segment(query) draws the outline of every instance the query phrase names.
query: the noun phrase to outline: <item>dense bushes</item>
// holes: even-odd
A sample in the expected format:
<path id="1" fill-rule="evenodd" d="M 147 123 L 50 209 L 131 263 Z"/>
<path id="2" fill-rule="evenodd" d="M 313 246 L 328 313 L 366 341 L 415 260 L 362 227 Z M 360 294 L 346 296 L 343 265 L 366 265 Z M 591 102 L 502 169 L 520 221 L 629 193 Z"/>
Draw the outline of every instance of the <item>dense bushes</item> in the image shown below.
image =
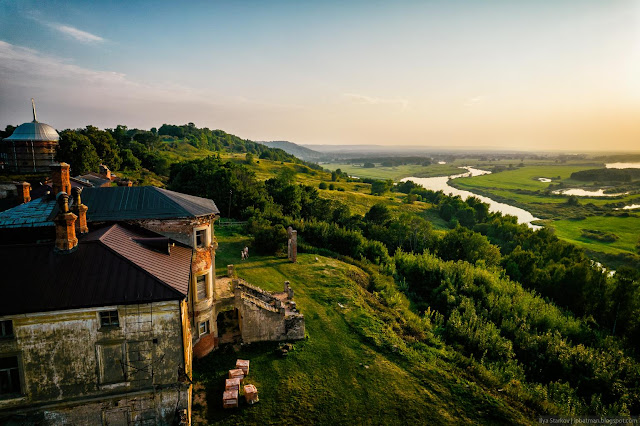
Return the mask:
<path id="1" fill-rule="evenodd" d="M 622 351 L 620 345 L 611 339 L 602 342 L 586 320 L 578 320 L 554 307 L 536 295 L 523 290 L 518 284 L 500 277 L 498 272 L 492 272 L 463 263 L 445 262 L 430 254 L 416 255 L 399 251 L 395 256 L 397 278 L 406 282 L 414 300 L 441 313 L 445 320 L 443 335 L 448 342 L 458 346 L 467 355 L 489 360 L 496 369 L 517 367 L 528 381 L 548 386 L 561 382 L 566 383 L 578 398 L 573 407 L 581 414 L 597 414 L 635 412 L 640 408 L 640 396 L 635 385 L 640 379 L 640 365 Z M 598 412 L 590 411 L 594 400 L 602 402 Z"/>

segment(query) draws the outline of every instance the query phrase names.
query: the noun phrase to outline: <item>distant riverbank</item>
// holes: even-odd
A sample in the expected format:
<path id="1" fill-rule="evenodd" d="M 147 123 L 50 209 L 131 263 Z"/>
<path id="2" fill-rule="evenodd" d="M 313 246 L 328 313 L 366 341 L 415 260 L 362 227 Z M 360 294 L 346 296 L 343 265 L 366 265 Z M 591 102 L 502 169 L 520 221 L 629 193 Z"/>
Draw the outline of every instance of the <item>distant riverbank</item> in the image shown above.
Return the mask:
<path id="1" fill-rule="evenodd" d="M 525 223 L 533 229 L 540 229 L 541 226 L 532 224 L 533 221 L 539 220 L 528 211 L 518 207 L 496 201 L 491 198 L 468 191 L 458 189 L 448 184 L 453 179 L 471 176 L 478 176 L 491 173 L 490 171 L 482 170 L 467 166 L 462 168 L 468 171 L 465 173 L 448 176 L 431 177 L 427 178 L 411 177 L 402 178 L 403 182 L 409 180 L 421 185 L 427 189 L 435 191 L 442 191 L 446 194 L 455 196 L 458 195 L 463 199 L 473 196 L 478 198 L 489 205 L 489 210 L 493 212 L 500 212 L 506 215 L 511 215 L 517 217 L 519 223 Z"/>

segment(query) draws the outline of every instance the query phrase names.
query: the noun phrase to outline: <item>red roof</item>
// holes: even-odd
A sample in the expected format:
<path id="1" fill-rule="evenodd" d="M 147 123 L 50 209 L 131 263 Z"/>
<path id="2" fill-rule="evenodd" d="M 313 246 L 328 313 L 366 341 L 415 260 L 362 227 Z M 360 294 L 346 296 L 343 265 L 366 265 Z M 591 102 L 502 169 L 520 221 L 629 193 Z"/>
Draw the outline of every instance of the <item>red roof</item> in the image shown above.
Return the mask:
<path id="1" fill-rule="evenodd" d="M 192 249 L 177 245 L 172 246 L 169 250 L 170 254 L 162 253 L 133 240 L 140 239 L 144 236 L 124 228 L 116 224 L 109 227 L 99 235 L 98 240 L 119 254 L 175 289 L 186 295 L 188 291 L 190 272 Z"/>
<path id="2" fill-rule="evenodd" d="M 3 295 L 0 299 L 0 316 L 28 313 L 125 304 L 135 304 L 171 300 L 183 300 L 186 296 L 189 284 L 192 249 L 177 244 L 170 247 L 169 253 L 157 251 L 157 244 L 148 246 L 135 242 L 134 238 L 145 240 L 151 233 L 142 230 L 137 232 L 115 224 L 82 236 L 76 250 L 67 254 L 55 254 L 52 243 L 9 245 L 0 245 L 0 270 L 2 274 L 0 285 Z"/>

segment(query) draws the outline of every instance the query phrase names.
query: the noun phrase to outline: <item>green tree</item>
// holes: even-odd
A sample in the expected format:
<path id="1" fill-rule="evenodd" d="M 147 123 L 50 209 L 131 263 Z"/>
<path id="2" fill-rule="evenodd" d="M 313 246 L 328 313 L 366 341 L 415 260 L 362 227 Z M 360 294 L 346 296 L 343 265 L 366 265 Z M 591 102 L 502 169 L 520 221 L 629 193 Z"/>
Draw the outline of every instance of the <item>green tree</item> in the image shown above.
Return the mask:
<path id="1" fill-rule="evenodd" d="M 141 167 L 141 161 L 136 157 L 134 155 L 131 149 L 124 149 L 120 152 L 122 160 L 122 166 L 124 170 L 135 171 L 139 170 Z"/>
<path id="2" fill-rule="evenodd" d="M 79 132 L 87 137 L 94 147 L 102 162 L 115 171 L 120 168 L 122 161 L 119 155 L 119 149 L 116 141 L 108 131 L 101 130 L 94 126 L 89 125 L 84 129 Z"/>
<path id="3" fill-rule="evenodd" d="M 382 195 L 390 190 L 393 186 L 393 181 L 389 180 L 381 181 L 382 180 L 377 180 L 372 182 L 371 187 L 371 194 L 374 195 Z"/>
<path id="4" fill-rule="evenodd" d="M 72 130 L 65 130 L 60 133 L 59 147 L 56 156 L 57 161 L 63 161 L 71 164 L 71 171 L 72 175 L 79 175 L 98 170 L 100 160 L 94 146 L 87 137 Z"/>
<path id="5" fill-rule="evenodd" d="M 499 264 L 501 259 L 500 251 L 498 247 L 490 243 L 488 239 L 481 234 L 469 230 L 462 227 L 459 227 L 446 233 L 438 245 L 438 253 L 444 260 L 465 260 L 473 264 L 481 260 L 483 260 L 487 266 L 495 266 Z"/>
<path id="6" fill-rule="evenodd" d="M 364 221 L 372 224 L 381 225 L 387 223 L 391 218 L 391 213 L 387 205 L 380 203 L 375 203 L 370 209 L 364 216 Z"/>

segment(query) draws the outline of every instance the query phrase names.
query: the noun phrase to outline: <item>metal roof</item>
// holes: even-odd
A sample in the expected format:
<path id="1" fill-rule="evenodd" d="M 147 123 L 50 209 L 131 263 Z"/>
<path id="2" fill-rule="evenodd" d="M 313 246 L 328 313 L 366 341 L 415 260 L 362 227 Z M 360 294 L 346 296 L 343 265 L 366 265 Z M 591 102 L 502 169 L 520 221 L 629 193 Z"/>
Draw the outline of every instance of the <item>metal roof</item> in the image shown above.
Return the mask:
<path id="1" fill-rule="evenodd" d="M 17 127 L 14 131 L 12 135 L 4 139 L 5 141 L 9 140 L 14 141 L 59 141 L 60 137 L 56 130 L 52 127 L 46 124 L 35 121 L 25 123 Z"/>
<path id="2" fill-rule="evenodd" d="M 55 226 L 49 219 L 56 204 L 55 200 L 45 196 L 17 206 L 0 213 L 0 228 L 24 228 L 48 226 Z"/>
<path id="3" fill-rule="evenodd" d="M 95 222 L 148 219 L 161 219 L 194 217 L 220 214 L 213 200 L 186 195 L 151 186 L 133 187 L 116 187 L 87 188 L 83 190 L 82 196 L 83 204 L 88 206 L 87 217 L 88 221 Z"/>
<path id="4" fill-rule="evenodd" d="M 0 246 L 0 268 L 3 272 L 3 278 L 0 283 L 3 295 L 0 299 L 0 315 L 7 315 L 125 304 L 132 304 L 171 300 L 182 300 L 187 293 L 191 260 L 191 249 L 179 246 L 172 247 L 171 254 L 161 254 L 132 241 L 137 236 L 147 236 L 122 228 L 118 224 L 96 231 L 82 238 L 76 251 L 68 254 L 58 254 L 53 251 L 53 244 L 33 244 Z"/>
<path id="5" fill-rule="evenodd" d="M 212 200 L 179 193 L 151 186 L 141 187 L 111 187 L 85 188 L 82 193 L 82 202 L 88 207 L 87 216 L 87 222 L 110 222 L 149 219 L 159 219 L 182 218 L 206 216 L 219 214 L 219 210 Z M 0 213 L 0 228 L 15 228 L 45 226 L 54 226 L 52 220 L 59 211 L 54 199 L 46 196 L 41 198 L 5 211 Z"/>

